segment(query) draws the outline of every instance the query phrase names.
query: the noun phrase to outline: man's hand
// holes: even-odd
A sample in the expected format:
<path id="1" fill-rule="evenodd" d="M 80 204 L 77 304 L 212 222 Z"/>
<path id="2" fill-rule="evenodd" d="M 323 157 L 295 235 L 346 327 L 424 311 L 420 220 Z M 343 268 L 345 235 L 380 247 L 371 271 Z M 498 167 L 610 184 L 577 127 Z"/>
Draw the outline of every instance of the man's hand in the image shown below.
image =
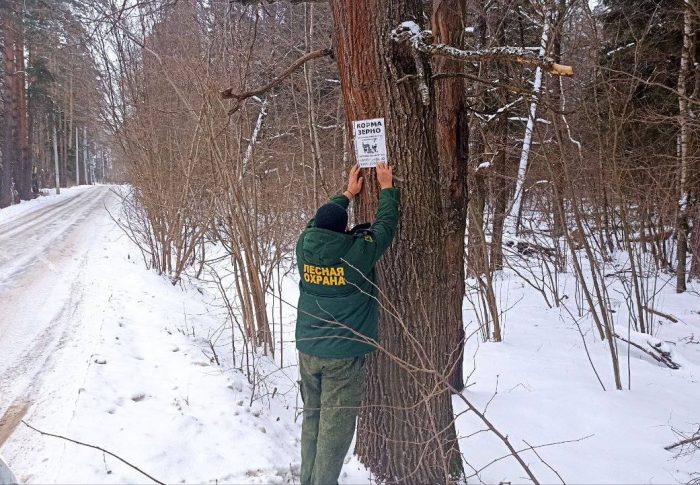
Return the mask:
<path id="1" fill-rule="evenodd" d="M 393 167 L 388 166 L 386 163 L 377 163 L 376 170 L 377 180 L 379 184 L 381 189 L 389 188 L 393 188 Z"/>
<path id="2" fill-rule="evenodd" d="M 363 177 L 359 176 L 360 172 L 360 168 L 357 164 L 351 168 L 348 181 L 347 189 L 344 194 L 348 199 L 351 199 L 357 195 L 361 191 L 363 183 Z"/>

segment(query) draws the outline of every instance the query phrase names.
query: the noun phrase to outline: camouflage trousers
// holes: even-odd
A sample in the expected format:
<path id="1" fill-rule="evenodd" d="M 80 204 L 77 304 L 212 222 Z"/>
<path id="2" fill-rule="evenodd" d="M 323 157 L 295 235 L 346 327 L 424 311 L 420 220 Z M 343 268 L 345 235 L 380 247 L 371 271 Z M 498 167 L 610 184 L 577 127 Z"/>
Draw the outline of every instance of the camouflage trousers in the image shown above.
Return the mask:
<path id="1" fill-rule="evenodd" d="M 363 397 L 363 372 L 364 356 L 347 359 L 326 359 L 299 353 L 300 384 L 302 398 L 304 403 L 301 445 L 301 485 L 328 485 L 337 484 L 344 460 L 354 436 L 357 413 Z"/>

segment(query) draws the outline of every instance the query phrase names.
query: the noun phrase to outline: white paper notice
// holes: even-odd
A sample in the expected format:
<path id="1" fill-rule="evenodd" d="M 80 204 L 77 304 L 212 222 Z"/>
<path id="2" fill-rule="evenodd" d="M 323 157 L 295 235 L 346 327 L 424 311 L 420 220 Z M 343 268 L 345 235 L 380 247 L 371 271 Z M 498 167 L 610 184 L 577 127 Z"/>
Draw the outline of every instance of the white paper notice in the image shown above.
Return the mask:
<path id="1" fill-rule="evenodd" d="M 373 119 L 359 120 L 353 122 L 353 130 L 354 134 L 356 155 L 359 166 L 364 168 L 375 167 L 378 162 L 387 162 L 385 135 L 385 127 L 384 118 L 377 118 Z"/>

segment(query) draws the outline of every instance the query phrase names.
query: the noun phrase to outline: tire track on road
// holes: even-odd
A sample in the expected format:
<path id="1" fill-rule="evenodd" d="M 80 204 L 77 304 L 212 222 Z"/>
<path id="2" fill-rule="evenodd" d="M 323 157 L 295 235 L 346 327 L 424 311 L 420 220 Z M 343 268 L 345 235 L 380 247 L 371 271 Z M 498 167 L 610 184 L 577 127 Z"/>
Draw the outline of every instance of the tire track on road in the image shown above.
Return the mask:
<path id="1" fill-rule="evenodd" d="M 10 238 L 19 231 L 25 231 L 34 228 L 35 226 L 40 225 L 61 209 L 66 209 L 75 205 L 82 200 L 85 196 L 94 191 L 86 190 L 73 197 L 58 202 L 47 207 L 46 209 L 33 211 L 28 214 L 29 218 L 19 216 L 4 223 L 0 224 L 0 243 L 4 240 Z"/>
<path id="2" fill-rule="evenodd" d="M 106 187 L 95 187 L 71 199 L 30 213 L 30 220 L 11 220 L 12 234 L 0 236 L 0 245 L 4 253 L 0 259 L 0 362 L 0 447 L 9 438 L 31 406 L 46 374 L 52 367 L 52 357 L 72 334 L 74 328 L 70 323 L 77 320 L 84 294 L 85 284 L 83 272 L 90 259 L 84 249 L 89 248 L 92 222 L 95 218 L 100 205 L 109 200 L 110 190 Z M 44 265 L 32 264 L 32 260 L 39 260 L 51 266 L 56 265 L 54 272 L 47 272 Z M 14 279 L 9 286 L 2 283 L 10 278 Z M 7 227 L 7 223 L 0 226 L 0 231 Z M 55 292 L 63 297 L 56 299 Z"/>
<path id="3" fill-rule="evenodd" d="M 21 224 L 9 235 L 0 235 L 0 245 L 4 250 L 4 254 L 0 255 L 0 286 L 26 270 L 29 263 L 33 260 L 38 260 L 48 265 L 52 264 L 46 260 L 45 255 L 53 246 L 56 241 L 63 239 L 75 229 L 74 224 L 90 216 L 99 203 L 103 201 L 107 193 L 103 188 L 96 188 L 85 201 L 81 196 L 79 201 L 74 199 L 54 210 L 47 211 L 31 220 L 29 224 Z M 36 231 L 45 227 L 48 219 L 55 219 L 54 224 L 62 223 L 57 230 L 44 233 Z M 16 240 L 20 240 L 20 247 L 14 247 L 20 254 L 13 254 L 12 243 Z M 32 245 L 30 251 L 27 243 L 33 235 L 38 237 Z M 76 213 L 71 212 L 78 203 L 82 204 Z M 18 236 L 19 233 L 25 237 Z"/>
<path id="4" fill-rule="evenodd" d="M 5 443 L 17 427 L 26 414 L 32 403 L 24 400 L 20 398 L 14 402 L 0 418 L 0 448 Z"/>

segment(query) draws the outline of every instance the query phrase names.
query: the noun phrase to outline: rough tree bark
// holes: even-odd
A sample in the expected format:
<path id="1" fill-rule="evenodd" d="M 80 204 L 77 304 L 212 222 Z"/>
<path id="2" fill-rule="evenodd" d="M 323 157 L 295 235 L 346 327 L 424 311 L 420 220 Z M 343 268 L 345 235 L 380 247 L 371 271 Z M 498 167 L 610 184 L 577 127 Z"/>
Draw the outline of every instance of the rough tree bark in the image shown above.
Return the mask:
<path id="1" fill-rule="evenodd" d="M 413 55 L 406 46 L 398 46 L 390 40 L 391 30 L 404 20 L 423 19 L 423 2 L 419 0 L 330 0 L 335 30 L 336 53 L 348 128 L 353 120 L 385 117 L 389 161 L 402 181 L 401 224 L 394 244 L 378 267 L 383 304 L 395 306 L 401 315 L 405 329 L 386 311 L 382 312 L 380 339 L 385 351 L 376 352 L 368 359 L 365 400 L 359 416 L 356 453 L 379 479 L 391 481 L 405 480 L 409 483 L 446 483 L 452 474 L 460 472 L 461 460 L 458 451 L 450 393 L 427 372 L 409 372 L 399 366 L 387 353 L 393 354 L 407 361 L 447 373 L 447 361 L 454 348 L 446 298 L 446 275 L 452 270 L 448 269 L 442 223 L 442 206 L 434 104 L 425 105 L 416 85 L 411 82 L 396 82 L 408 75 L 416 75 L 417 71 Z M 365 220 L 372 218 L 376 209 L 377 191 L 373 174 L 365 173 L 365 186 L 358 209 L 358 215 Z M 421 346 L 420 350 L 411 342 L 411 336 Z"/>
<path id="2" fill-rule="evenodd" d="M 450 377 L 451 386 L 460 391 L 464 388 L 463 368 L 464 330 L 462 308 L 465 290 L 465 266 L 464 262 L 467 209 L 467 169 L 469 150 L 469 114 L 465 102 L 465 90 L 464 79 L 457 77 L 445 77 L 435 82 L 436 136 L 445 223 L 446 256 L 448 295 L 445 299 L 448 303 L 450 340 L 453 346 L 450 362 L 455 362 Z M 432 29 L 436 42 L 462 48 L 465 24 L 465 3 L 461 0 L 433 0 Z M 435 74 L 461 73 L 464 69 L 464 64 L 454 59 L 436 56 L 431 63 Z"/>

